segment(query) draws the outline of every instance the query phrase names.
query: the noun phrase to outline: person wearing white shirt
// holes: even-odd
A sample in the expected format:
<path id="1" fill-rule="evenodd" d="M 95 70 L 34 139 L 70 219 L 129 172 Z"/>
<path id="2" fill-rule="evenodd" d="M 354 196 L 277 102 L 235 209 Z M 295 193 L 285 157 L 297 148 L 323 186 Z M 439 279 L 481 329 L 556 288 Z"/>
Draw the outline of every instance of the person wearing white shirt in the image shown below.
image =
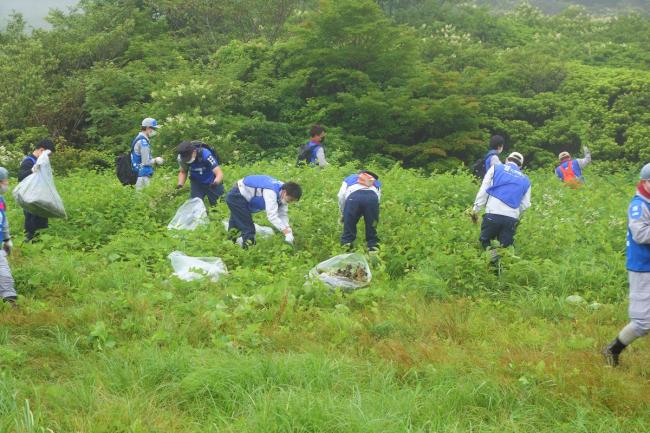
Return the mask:
<path id="1" fill-rule="evenodd" d="M 247 248 L 250 244 L 255 244 L 255 226 L 251 214 L 265 210 L 269 221 L 275 228 L 284 234 L 286 243 L 293 244 L 294 238 L 288 217 L 288 204 L 299 200 L 302 195 L 302 189 L 296 182 L 285 183 L 267 175 L 251 175 L 240 179 L 226 197 L 226 203 L 230 209 L 229 230 L 235 230 L 242 233 L 243 248 Z"/>
<path id="2" fill-rule="evenodd" d="M 513 245 L 516 228 L 523 212 L 531 206 L 531 183 L 527 176 L 520 171 L 524 161 L 523 156 L 517 152 L 512 152 L 508 157 L 505 164 L 496 165 L 490 168 L 486 174 L 476 197 L 472 211 L 472 220 L 476 223 L 478 219 L 478 214 L 485 206 L 485 212 L 481 226 L 480 241 L 484 249 L 488 248 L 493 240 L 497 239 L 502 247 Z"/>
<path id="3" fill-rule="evenodd" d="M 381 192 L 381 185 L 376 174 L 368 171 L 362 171 L 345 178 L 338 193 L 339 208 L 343 225 L 343 232 L 341 238 L 341 245 L 348 245 L 351 249 L 357 235 L 357 224 L 362 216 L 364 219 L 367 248 L 371 251 L 377 250 L 379 243 L 376 229 L 379 219 L 379 203 Z"/>

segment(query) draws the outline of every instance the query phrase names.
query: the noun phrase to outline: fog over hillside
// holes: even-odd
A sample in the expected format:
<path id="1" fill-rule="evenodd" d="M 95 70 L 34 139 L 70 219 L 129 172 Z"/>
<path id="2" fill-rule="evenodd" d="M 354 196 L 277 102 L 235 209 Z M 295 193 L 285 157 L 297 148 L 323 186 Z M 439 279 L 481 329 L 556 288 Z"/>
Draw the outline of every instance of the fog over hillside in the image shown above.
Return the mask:
<path id="1" fill-rule="evenodd" d="M 0 0 L 0 27 L 4 27 L 9 16 L 13 11 L 21 13 L 30 27 L 42 27 L 47 25 L 44 19 L 48 12 L 52 8 L 56 8 L 67 11 L 69 7 L 76 5 L 79 0 Z"/>

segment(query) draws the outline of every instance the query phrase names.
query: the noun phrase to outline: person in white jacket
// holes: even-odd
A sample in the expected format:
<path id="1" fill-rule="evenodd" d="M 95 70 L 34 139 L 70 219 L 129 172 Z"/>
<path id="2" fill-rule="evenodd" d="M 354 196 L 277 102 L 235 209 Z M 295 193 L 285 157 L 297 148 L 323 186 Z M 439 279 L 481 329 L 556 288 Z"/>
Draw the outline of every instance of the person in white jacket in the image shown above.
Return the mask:
<path id="1" fill-rule="evenodd" d="M 240 179 L 226 196 L 226 202 L 230 211 L 228 230 L 235 230 L 242 233 L 243 248 L 247 248 L 250 244 L 255 244 L 255 226 L 251 214 L 265 210 L 269 221 L 275 228 L 284 234 L 286 243 L 294 244 L 294 236 L 288 218 L 288 204 L 299 200 L 302 195 L 302 189 L 296 182 L 285 183 L 267 175 L 251 175 Z"/>
<path id="2" fill-rule="evenodd" d="M 369 251 L 377 250 L 379 243 L 379 239 L 377 235 L 377 226 L 379 219 L 379 202 L 381 194 L 381 185 L 376 174 L 364 170 L 348 176 L 344 179 L 338 194 L 339 209 L 341 213 L 341 218 L 344 226 L 341 238 L 341 245 L 348 245 L 351 249 L 357 235 L 357 225 L 360 218 L 364 217 L 366 241 Z"/>

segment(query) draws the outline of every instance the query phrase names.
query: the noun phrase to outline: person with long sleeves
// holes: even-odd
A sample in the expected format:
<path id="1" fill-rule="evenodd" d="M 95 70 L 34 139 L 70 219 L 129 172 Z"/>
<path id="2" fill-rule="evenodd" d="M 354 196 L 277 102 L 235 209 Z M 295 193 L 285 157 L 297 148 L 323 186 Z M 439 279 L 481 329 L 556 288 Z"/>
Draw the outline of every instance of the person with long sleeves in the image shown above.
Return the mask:
<path id="1" fill-rule="evenodd" d="M 34 172 L 38 158 L 45 152 L 53 153 L 55 150 L 55 146 L 51 139 L 41 139 L 36 145 L 32 152 L 22 160 L 17 178 L 19 183 Z M 30 242 L 36 237 L 38 231 L 49 227 L 48 218 L 39 216 L 31 213 L 23 209 L 24 217 L 25 242 Z"/>

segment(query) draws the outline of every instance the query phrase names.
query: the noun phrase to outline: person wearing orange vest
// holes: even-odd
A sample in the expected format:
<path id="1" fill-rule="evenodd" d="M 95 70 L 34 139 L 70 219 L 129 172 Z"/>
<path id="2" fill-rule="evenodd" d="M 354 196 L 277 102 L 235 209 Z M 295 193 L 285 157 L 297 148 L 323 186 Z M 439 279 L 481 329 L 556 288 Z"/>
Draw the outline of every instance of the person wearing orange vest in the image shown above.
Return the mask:
<path id="1" fill-rule="evenodd" d="M 585 156 L 581 159 L 572 159 L 570 153 L 565 151 L 561 152 L 558 156 L 560 164 L 555 170 L 555 174 L 565 183 L 571 185 L 579 185 L 584 183 L 583 173 L 582 172 L 583 168 L 591 162 L 591 154 L 588 148 L 584 145 L 583 150 Z"/>

